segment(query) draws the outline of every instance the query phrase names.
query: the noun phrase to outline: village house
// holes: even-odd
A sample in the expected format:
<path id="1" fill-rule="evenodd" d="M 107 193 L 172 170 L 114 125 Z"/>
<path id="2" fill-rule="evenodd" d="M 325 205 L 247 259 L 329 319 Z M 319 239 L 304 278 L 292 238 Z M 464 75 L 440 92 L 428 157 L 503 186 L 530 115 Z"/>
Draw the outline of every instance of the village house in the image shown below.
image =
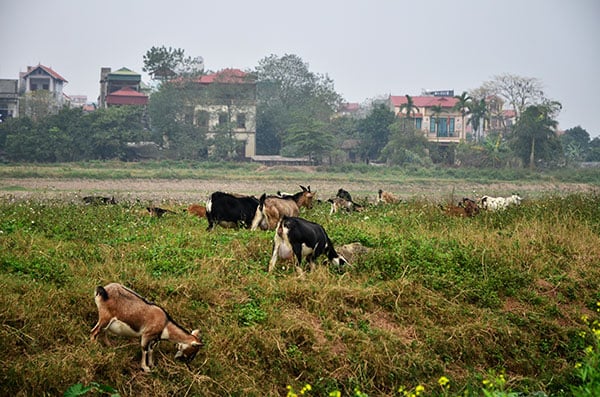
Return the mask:
<path id="1" fill-rule="evenodd" d="M 208 131 L 207 138 L 213 138 L 219 129 L 229 128 L 237 141 L 243 142 L 244 147 L 241 156 L 250 160 L 256 153 L 256 81 L 252 76 L 238 69 L 225 69 L 218 72 L 201 76 L 195 80 L 199 88 L 208 91 L 206 100 L 193 104 L 193 123 L 204 128 Z"/>
<path id="2" fill-rule="evenodd" d="M 126 105 L 133 105 L 144 106 L 148 104 L 148 95 L 143 92 L 143 85 L 140 74 L 124 67 L 112 72 L 110 67 L 102 67 L 100 75 L 100 94 L 98 98 L 98 108 L 106 108 L 111 106 Z"/>

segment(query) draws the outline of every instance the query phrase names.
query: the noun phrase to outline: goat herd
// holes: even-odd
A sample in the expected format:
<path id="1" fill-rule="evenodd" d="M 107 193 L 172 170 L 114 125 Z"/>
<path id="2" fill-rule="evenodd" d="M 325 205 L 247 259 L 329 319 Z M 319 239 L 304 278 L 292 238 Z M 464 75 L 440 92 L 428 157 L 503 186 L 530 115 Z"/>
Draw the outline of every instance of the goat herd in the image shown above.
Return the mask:
<path id="1" fill-rule="evenodd" d="M 271 196 L 264 194 L 259 198 L 252 196 L 219 192 L 212 192 L 205 205 L 193 204 L 187 208 L 187 212 L 208 219 L 208 230 L 213 230 L 216 225 L 224 227 L 243 227 L 255 230 L 275 230 L 272 256 L 267 271 L 272 272 L 279 258 L 294 261 L 297 271 L 302 274 L 301 266 L 303 258 L 309 263 L 311 270 L 315 265 L 315 259 L 324 253 L 332 264 L 342 267 L 349 264 L 347 259 L 335 250 L 333 244 L 322 226 L 299 217 L 300 207 L 312 208 L 315 195 L 309 187 L 300 186 L 302 190 L 294 194 L 277 193 Z M 159 340 L 170 340 L 178 344 L 175 358 L 187 361 L 192 360 L 202 345 L 198 330 L 189 332 L 174 322 L 165 310 L 147 300 L 122 284 L 112 283 L 96 287 L 95 296 L 99 319 L 91 332 L 91 339 L 95 341 L 101 331 L 106 330 L 118 335 L 141 338 L 142 355 L 141 368 L 147 372 L 154 366 L 152 352 Z M 505 209 L 512 205 L 519 205 L 522 199 L 518 194 L 507 197 L 497 197 L 483 196 L 476 200 L 464 198 L 456 205 L 439 206 L 449 215 L 468 217 L 476 216 L 481 210 L 496 211 Z M 331 204 L 330 215 L 340 210 L 350 211 L 360 211 L 364 208 L 361 204 L 354 202 L 349 192 L 340 188 L 335 197 L 326 200 Z M 114 197 L 87 196 L 82 199 L 87 204 L 116 204 Z M 391 193 L 379 189 L 376 203 L 400 203 L 400 199 Z M 174 211 L 153 206 L 145 208 L 152 216 L 159 217 Z"/>

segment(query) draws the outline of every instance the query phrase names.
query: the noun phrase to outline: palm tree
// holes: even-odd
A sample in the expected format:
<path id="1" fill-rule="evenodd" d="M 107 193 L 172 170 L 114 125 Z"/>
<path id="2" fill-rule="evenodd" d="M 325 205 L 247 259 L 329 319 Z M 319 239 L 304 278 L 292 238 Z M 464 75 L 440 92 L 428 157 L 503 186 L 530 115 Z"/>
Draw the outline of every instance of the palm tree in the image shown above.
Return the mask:
<path id="1" fill-rule="evenodd" d="M 407 120 L 413 118 L 411 117 L 414 112 L 418 111 L 418 107 L 415 105 L 413 100 L 411 96 L 407 94 L 408 95 L 405 95 L 407 102 L 400 105 L 399 110 L 402 115 L 403 111 L 406 116 Z"/>
<path id="2" fill-rule="evenodd" d="M 488 112 L 485 100 L 483 98 L 478 101 L 471 101 L 469 108 L 469 114 L 472 116 L 469 120 L 472 126 L 475 133 L 475 142 L 479 141 L 481 133 L 480 133 L 485 121 L 488 117 Z"/>
<path id="3" fill-rule="evenodd" d="M 555 130 L 558 123 L 552 118 L 559 111 L 562 106 L 559 102 L 548 102 L 540 105 L 533 105 L 526 108 L 521 115 L 515 127 L 514 131 L 516 139 L 514 143 L 522 148 L 526 148 L 528 157 L 529 167 L 533 169 L 535 166 L 536 155 L 540 147 L 547 150 L 551 140 L 556 137 Z M 523 160 L 526 154 L 521 150 Z"/>
<path id="4" fill-rule="evenodd" d="M 461 115 L 462 139 L 466 138 L 465 127 L 465 118 L 470 112 L 469 108 L 470 102 L 471 104 L 472 99 L 465 90 L 461 95 L 453 96 L 457 101 L 454 107 L 454 110 L 459 111 Z"/>

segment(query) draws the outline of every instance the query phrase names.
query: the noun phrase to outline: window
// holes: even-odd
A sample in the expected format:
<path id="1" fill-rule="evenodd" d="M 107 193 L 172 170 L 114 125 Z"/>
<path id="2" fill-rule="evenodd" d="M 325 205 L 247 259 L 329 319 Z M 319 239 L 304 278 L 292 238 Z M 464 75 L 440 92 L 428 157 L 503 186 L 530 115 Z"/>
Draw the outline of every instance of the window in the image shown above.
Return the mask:
<path id="1" fill-rule="evenodd" d="M 210 117 L 208 112 L 206 111 L 199 111 L 197 115 L 196 123 L 199 127 L 208 128 L 209 124 L 209 121 Z"/>
<path id="2" fill-rule="evenodd" d="M 228 117 L 227 113 L 219 113 L 219 117 L 218 121 L 219 125 L 223 125 L 227 123 L 228 121 Z"/>
<path id="3" fill-rule="evenodd" d="M 415 127 L 418 131 L 419 130 L 422 128 L 422 118 L 416 118 L 415 121 Z"/>
<path id="4" fill-rule="evenodd" d="M 436 121 L 434 117 L 430 117 L 430 132 L 435 132 L 436 130 Z"/>
<path id="5" fill-rule="evenodd" d="M 237 128 L 241 129 L 245 129 L 246 127 L 246 115 L 245 113 L 241 113 L 237 115 Z"/>
<path id="6" fill-rule="evenodd" d="M 449 130 L 451 136 L 455 131 L 455 120 L 454 118 L 450 118 L 449 121 Z"/>
<path id="7" fill-rule="evenodd" d="M 43 84 L 42 87 L 43 90 L 49 90 L 49 84 Z"/>

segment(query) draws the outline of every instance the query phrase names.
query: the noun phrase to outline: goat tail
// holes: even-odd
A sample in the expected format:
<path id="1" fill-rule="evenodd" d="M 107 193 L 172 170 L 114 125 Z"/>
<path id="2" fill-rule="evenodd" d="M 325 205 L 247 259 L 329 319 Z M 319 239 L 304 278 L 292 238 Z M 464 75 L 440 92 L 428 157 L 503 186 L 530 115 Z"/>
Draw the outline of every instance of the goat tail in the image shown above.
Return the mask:
<path id="1" fill-rule="evenodd" d="M 103 301 L 109 300 L 108 299 L 109 297 L 107 292 L 104 287 L 101 286 L 97 286 L 95 290 L 95 296 L 100 296 Z"/>

